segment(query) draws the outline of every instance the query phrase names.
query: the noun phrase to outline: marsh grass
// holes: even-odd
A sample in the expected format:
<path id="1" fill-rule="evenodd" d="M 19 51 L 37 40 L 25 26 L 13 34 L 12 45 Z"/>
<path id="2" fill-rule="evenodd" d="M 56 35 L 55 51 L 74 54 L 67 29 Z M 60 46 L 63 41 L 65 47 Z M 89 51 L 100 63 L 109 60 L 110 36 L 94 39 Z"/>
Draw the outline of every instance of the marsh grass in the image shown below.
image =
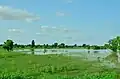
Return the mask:
<path id="1" fill-rule="evenodd" d="M 77 58 L 69 56 L 57 55 L 58 54 L 41 55 L 27 55 L 20 53 L 11 52 L 7 52 L 3 50 L 0 50 L 0 79 L 118 79 L 114 77 L 118 76 L 119 75 L 115 73 L 113 69 L 108 69 L 97 64 L 99 63 L 95 61 L 87 61 L 77 57 Z"/>

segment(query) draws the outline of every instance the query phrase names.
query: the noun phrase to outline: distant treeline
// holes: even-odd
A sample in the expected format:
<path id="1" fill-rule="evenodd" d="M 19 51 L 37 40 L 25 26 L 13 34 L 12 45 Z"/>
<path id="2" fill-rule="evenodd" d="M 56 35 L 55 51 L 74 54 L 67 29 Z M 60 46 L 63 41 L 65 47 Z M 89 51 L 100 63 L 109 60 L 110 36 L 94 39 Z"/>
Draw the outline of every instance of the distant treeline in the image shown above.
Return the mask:
<path id="1" fill-rule="evenodd" d="M 41 45 L 43 44 L 39 45 L 41 44 L 35 45 L 34 44 L 34 48 L 45 48 L 49 49 L 56 48 L 78 48 L 83 49 L 81 48 L 86 49 L 97 49 L 95 50 L 100 49 L 107 49 L 107 47 L 105 46 L 91 45 L 84 44 L 82 45 L 78 45 L 76 44 L 72 45 L 68 45 L 64 43 L 58 44 L 59 43 L 55 43 L 51 45 L 49 44 L 45 44 Z M 32 44 L 25 45 L 15 44 L 14 43 L 13 48 L 31 48 L 32 46 Z M 4 45 L 1 44 L 0 46 L 2 47 Z M 33 41 L 33 40 L 32 39 L 32 41 Z"/>
<path id="2" fill-rule="evenodd" d="M 8 51 L 12 51 L 14 47 L 15 48 L 25 48 L 23 49 L 30 48 L 35 49 L 36 48 L 41 49 L 39 48 L 45 49 L 60 48 L 70 48 L 71 50 L 71 48 L 86 49 L 93 49 L 97 50 L 102 49 L 110 49 L 114 52 L 117 53 L 115 52 L 120 52 L 120 36 L 118 36 L 114 38 L 109 40 L 109 41 L 102 46 L 96 45 L 90 45 L 86 44 L 80 45 L 75 44 L 73 45 L 68 45 L 64 43 L 62 43 L 58 44 L 57 42 L 51 45 L 50 44 L 46 44 L 40 45 L 42 44 L 36 45 L 34 40 L 32 40 L 31 44 L 25 45 L 20 45 L 16 43 L 12 40 L 9 39 L 4 42 L 4 44 L 1 44 L 0 47 L 3 48 Z"/>

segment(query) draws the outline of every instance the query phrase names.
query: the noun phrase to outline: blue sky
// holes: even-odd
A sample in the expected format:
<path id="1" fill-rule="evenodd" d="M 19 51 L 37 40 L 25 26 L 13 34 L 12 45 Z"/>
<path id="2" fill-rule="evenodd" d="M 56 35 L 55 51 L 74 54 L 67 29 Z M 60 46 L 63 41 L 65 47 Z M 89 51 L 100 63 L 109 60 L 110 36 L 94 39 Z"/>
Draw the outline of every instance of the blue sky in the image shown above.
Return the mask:
<path id="1" fill-rule="evenodd" d="M 35 39 L 36 43 L 39 44 L 49 43 L 50 44 L 56 42 L 60 43 L 63 42 L 67 44 L 76 44 L 74 43 L 81 44 L 85 43 L 88 44 L 103 44 L 109 40 L 109 39 L 114 37 L 120 34 L 120 30 L 119 32 L 120 26 L 120 0 L 33 0 L 0 0 L 0 43 L 3 43 L 7 38 L 12 39 L 17 43 L 26 44 L 30 43 L 32 39 Z"/>

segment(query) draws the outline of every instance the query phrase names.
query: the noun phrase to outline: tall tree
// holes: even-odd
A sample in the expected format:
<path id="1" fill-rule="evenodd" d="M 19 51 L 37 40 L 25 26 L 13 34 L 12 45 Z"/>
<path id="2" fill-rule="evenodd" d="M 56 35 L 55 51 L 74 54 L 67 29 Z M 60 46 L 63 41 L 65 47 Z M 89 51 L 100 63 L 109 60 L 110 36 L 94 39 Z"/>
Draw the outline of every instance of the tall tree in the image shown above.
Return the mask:
<path id="1" fill-rule="evenodd" d="M 8 51 L 12 51 L 13 49 L 13 44 L 14 42 L 13 41 L 8 39 L 6 42 L 4 42 L 3 48 L 7 50 Z"/>
<path id="2" fill-rule="evenodd" d="M 31 45 L 32 48 L 31 49 L 32 54 L 34 54 L 34 52 L 35 42 L 36 41 L 32 40 Z"/>
<path id="3" fill-rule="evenodd" d="M 31 43 L 32 48 L 35 47 L 35 41 L 33 39 Z"/>
<path id="4" fill-rule="evenodd" d="M 54 43 L 53 45 L 56 49 L 58 47 L 58 43 Z"/>
<path id="5" fill-rule="evenodd" d="M 120 36 L 118 36 L 114 38 L 109 40 L 108 43 L 109 47 L 108 45 L 109 49 L 110 49 L 114 52 L 115 53 L 113 53 L 108 56 L 107 55 L 108 59 L 110 55 L 110 58 L 111 60 L 113 55 L 114 59 L 117 58 L 117 62 L 119 63 L 120 62 L 119 58 L 120 60 Z M 119 49 L 119 53 L 118 51 Z M 113 60 L 112 59 L 112 61 L 113 61 Z"/>
<path id="6" fill-rule="evenodd" d="M 118 37 L 111 39 L 108 41 L 109 47 L 113 52 L 117 52 L 118 49 L 120 52 L 120 36 L 116 36 Z"/>
<path id="7" fill-rule="evenodd" d="M 86 44 L 84 44 L 81 46 L 85 48 L 86 46 Z"/>
<path id="8" fill-rule="evenodd" d="M 77 44 L 74 44 L 74 47 L 77 47 Z"/>

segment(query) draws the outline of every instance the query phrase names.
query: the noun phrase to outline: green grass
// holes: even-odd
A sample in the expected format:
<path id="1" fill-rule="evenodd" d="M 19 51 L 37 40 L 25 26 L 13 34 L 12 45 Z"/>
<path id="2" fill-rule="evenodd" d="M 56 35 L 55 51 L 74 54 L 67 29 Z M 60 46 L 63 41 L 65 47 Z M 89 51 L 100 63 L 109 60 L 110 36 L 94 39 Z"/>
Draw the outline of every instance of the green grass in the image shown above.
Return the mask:
<path id="1" fill-rule="evenodd" d="M 112 53 L 106 57 L 105 60 L 108 60 L 112 62 L 117 63 L 118 61 L 117 53 Z"/>
<path id="2" fill-rule="evenodd" d="M 28 55 L 20 53 L 13 52 L 9 52 L 5 51 L 2 49 L 0 49 L 0 79 L 43 79 L 41 78 L 48 79 L 117 79 L 116 76 L 119 76 L 116 71 L 118 69 L 109 69 L 105 67 L 101 67 L 98 63 L 99 62 L 93 61 L 86 61 L 80 58 L 70 57 L 71 56 L 55 55 L 50 54 L 48 55 Z"/>

